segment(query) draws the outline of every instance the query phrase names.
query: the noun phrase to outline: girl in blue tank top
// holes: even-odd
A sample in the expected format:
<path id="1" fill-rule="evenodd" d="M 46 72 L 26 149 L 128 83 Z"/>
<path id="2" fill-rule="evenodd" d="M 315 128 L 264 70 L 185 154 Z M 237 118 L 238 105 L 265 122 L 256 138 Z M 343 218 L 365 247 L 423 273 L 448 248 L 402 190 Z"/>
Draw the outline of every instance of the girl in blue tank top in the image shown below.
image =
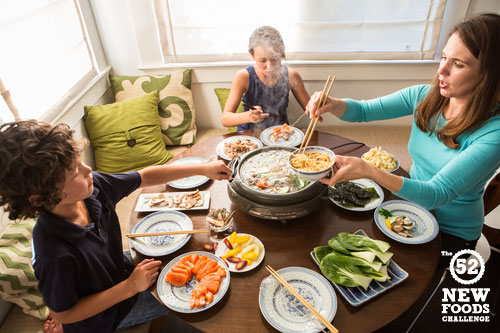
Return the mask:
<path id="1" fill-rule="evenodd" d="M 255 30 L 250 37 L 249 46 L 249 53 L 256 63 L 237 72 L 232 82 L 232 87 L 224 108 L 221 120 L 222 126 L 238 126 L 238 131 L 256 128 L 264 128 L 275 125 L 280 125 L 288 122 L 287 111 L 290 89 L 304 110 L 310 97 L 305 89 L 302 79 L 296 70 L 281 64 L 282 59 L 285 59 L 284 44 L 280 34 L 275 28 L 264 26 Z M 243 113 L 235 113 L 242 99 L 246 103 L 255 106 L 252 110 L 245 106 Z"/>

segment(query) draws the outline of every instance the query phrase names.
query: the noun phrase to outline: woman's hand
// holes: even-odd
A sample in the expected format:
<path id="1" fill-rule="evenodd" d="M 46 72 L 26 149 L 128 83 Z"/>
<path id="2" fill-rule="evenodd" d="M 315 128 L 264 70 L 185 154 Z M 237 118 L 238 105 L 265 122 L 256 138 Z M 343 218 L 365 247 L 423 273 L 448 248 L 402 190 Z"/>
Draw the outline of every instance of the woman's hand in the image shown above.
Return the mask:
<path id="1" fill-rule="evenodd" d="M 324 178 L 320 180 L 323 184 L 333 185 L 339 182 L 362 178 L 370 178 L 371 169 L 374 167 L 360 158 L 348 156 L 336 155 L 334 167 L 335 171 L 331 178 Z"/>
<path id="2" fill-rule="evenodd" d="M 320 101 L 321 92 L 315 92 L 311 97 L 306 107 L 305 113 L 309 115 L 310 118 L 317 117 L 320 122 L 324 121 L 322 115 L 327 112 L 337 117 L 341 117 L 345 112 L 347 108 L 347 104 L 344 100 L 328 97 L 326 103 L 322 107 L 318 108 Z"/>
<path id="3" fill-rule="evenodd" d="M 208 177 L 209 178 L 217 180 L 223 180 L 225 179 L 230 180 L 231 178 L 231 169 L 226 166 L 224 162 L 219 160 L 220 161 L 216 161 L 204 164 L 204 175 Z"/>
<path id="4" fill-rule="evenodd" d="M 145 259 L 137 265 L 127 280 L 130 290 L 132 290 L 134 294 L 144 291 L 150 287 L 156 280 L 159 275 L 159 270 L 161 266 L 161 261 L 152 259 Z"/>
<path id="5" fill-rule="evenodd" d="M 269 117 L 269 113 L 263 113 L 261 106 L 255 106 L 255 109 L 252 109 L 248 111 L 247 112 L 248 123 L 258 123 L 262 121 L 266 118 Z"/>

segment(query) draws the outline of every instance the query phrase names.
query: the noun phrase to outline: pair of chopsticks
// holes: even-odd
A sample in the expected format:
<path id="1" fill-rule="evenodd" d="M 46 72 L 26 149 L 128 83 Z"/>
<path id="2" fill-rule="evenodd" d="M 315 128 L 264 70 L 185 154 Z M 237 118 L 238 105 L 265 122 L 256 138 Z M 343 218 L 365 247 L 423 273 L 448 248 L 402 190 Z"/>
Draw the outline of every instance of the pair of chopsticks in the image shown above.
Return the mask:
<path id="1" fill-rule="evenodd" d="M 257 108 L 251 104 L 247 102 L 243 101 L 243 106 L 246 107 L 251 110 L 257 110 Z"/>
<path id="2" fill-rule="evenodd" d="M 267 265 L 266 268 L 273 276 L 275 278 L 285 287 L 305 306 L 324 324 L 326 328 L 328 328 L 331 332 L 338 333 L 338 330 L 326 319 L 309 303 L 282 277 L 274 270 L 271 266 Z"/>
<path id="3" fill-rule="evenodd" d="M 174 231 L 166 232 L 146 233 L 130 234 L 126 234 L 126 237 L 131 238 L 141 237 L 158 236 L 172 235 L 183 234 L 189 234 L 206 233 L 210 231 L 206 229 L 196 229 L 194 230 L 186 230 Z"/>
<path id="4" fill-rule="evenodd" d="M 300 147 L 297 153 L 301 153 L 302 147 L 303 149 L 302 153 L 305 153 L 306 147 L 307 147 L 312 136 L 318 121 L 319 116 L 312 118 L 306 131 L 304 138 Z M 334 82 L 336 78 L 335 74 L 331 80 L 331 75 L 329 75 L 322 92 L 320 96 L 318 107 L 319 108 L 325 104 L 327 100 L 328 95 L 329 95 Z"/>

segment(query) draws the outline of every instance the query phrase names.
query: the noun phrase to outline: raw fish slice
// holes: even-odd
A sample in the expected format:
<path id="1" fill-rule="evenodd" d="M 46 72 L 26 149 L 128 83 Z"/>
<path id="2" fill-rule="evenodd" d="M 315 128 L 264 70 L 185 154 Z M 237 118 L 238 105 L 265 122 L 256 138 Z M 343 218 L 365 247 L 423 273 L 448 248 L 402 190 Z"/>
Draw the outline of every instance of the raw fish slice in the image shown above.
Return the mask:
<path id="1" fill-rule="evenodd" d="M 209 274 L 218 272 L 220 268 L 218 265 L 217 266 L 207 269 L 203 270 L 197 274 L 196 275 L 196 279 L 200 280 L 204 278 L 205 276 Z"/>
<path id="2" fill-rule="evenodd" d="M 179 287 L 185 285 L 188 281 L 188 275 L 186 274 L 169 271 L 166 275 L 165 280 L 166 281 L 175 286 Z"/>
<path id="3" fill-rule="evenodd" d="M 196 274 L 199 272 L 202 267 L 204 267 L 204 266 L 209 258 L 205 256 L 201 256 L 197 262 L 196 263 L 192 270 L 193 273 Z"/>
<path id="4" fill-rule="evenodd" d="M 212 261 L 214 260 L 209 259 L 204 266 L 197 271 L 196 276 L 197 274 L 197 278 L 199 281 L 202 277 L 202 276 L 206 275 L 209 270 L 210 272 L 213 268 L 217 268 L 219 267 L 217 263 L 218 262 Z"/>
<path id="5" fill-rule="evenodd" d="M 213 301 L 214 295 L 212 292 L 208 291 L 205 296 L 207 301 L 207 303 L 211 303 Z"/>
<path id="6" fill-rule="evenodd" d="M 182 265 L 176 266 L 178 265 L 173 265 L 170 271 L 173 272 L 180 273 L 184 274 L 188 276 L 188 281 L 189 281 L 192 275 L 191 269 L 187 268 L 186 266 Z"/>

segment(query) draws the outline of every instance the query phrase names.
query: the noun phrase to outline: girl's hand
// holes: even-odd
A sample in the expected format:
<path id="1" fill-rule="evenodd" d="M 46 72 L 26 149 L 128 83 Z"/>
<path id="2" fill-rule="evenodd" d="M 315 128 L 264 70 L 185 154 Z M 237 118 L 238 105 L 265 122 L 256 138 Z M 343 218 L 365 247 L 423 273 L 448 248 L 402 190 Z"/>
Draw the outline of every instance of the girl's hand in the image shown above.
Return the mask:
<path id="1" fill-rule="evenodd" d="M 320 179 L 323 184 L 333 185 L 339 182 L 362 178 L 369 178 L 370 172 L 373 166 L 360 158 L 348 156 L 336 155 L 335 160 L 334 169 L 335 171 L 331 178 L 326 178 Z"/>
<path id="2" fill-rule="evenodd" d="M 341 117 L 345 112 L 347 108 L 347 104 L 344 100 L 328 97 L 325 104 L 322 107 L 318 108 L 320 101 L 321 92 L 315 92 L 311 97 L 306 107 L 305 113 L 309 115 L 311 119 L 312 117 L 318 117 L 319 122 L 323 122 L 323 118 L 321 115 L 327 112 L 337 117 Z"/>
<path id="3" fill-rule="evenodd" d="M 230 180 L 231 178 L 231 169 L 226 166 L 224 162 L 219 160 L 219 161 L 210 162 L 205 164 L 205 170 L 204 175 L 212 179 L 219 180 L 223 180 L 225 179 Z"/>
<path id="4" fill-rule="evenodd" d="M 266 118 L 270 116 L 269 115 L 268 113 L 263 113 L 261 106 L 255 106 L 256 109 L 247 111 L 248 121 L 248 123 L 258 123 L 262 121 Z"/>
<path id="5" fill-rule="evenodd" d="M 161 261 L 152 259 L 145 259 L 140 263 L 136 266 L 134 270 L 128 278 L 127 283 L 131 291 L 133 291 L 134 295 L 147 289 L 154 283 L 159 275 L 159 270 L 161 265 Z"/>

